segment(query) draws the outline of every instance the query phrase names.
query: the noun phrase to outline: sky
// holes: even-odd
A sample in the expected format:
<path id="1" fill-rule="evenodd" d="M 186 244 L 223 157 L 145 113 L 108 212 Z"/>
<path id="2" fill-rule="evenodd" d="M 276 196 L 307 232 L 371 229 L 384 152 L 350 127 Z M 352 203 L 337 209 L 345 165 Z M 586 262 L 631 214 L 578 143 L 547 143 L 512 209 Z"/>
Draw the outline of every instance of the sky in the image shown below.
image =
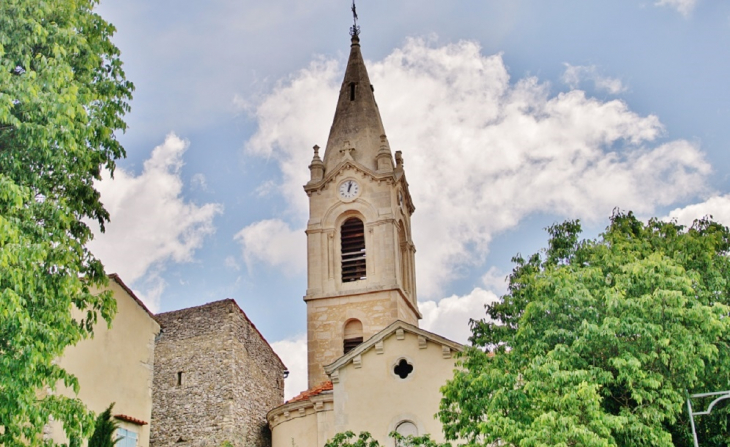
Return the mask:
<path id="1" fill-rule="evenodd" d="M 513 255 L 529 256 L 547 245 L 546 226 L 569 219 L 580 219 L 586 237 L 596 237 L 606 226 L 613 209 L 631 210 L 641 217 L 674 218 L 685 225 L 706 214 L 730 224 L 730 82 L 730 3 L 716 0 L 449 0 L 361 0 L 358 4 L 361 46 L 392 149 L 402 151 L 416 211 L 412 220 L 422 327 L 466 344 L 469 334 L 468 319 L 484 317 L 484 306 L 504 293 Z M 105 234 L 98 233 L 90 248 L 104 263 L 109 273 L 117 273 L 155 313 L 175 310 L 233 297 L 288 365 L 287 398 L 306 388 L 305 306 L 307 197 L 302 187 L 308 180 L 313 145 L 325 146 L 349 49 L 350 0 L 208 0 L 102 0 L 96 11 L 118 28 L 113 42 L 120 48 L 128 79 L 136 86 L 126 133 L 117 135 L 128 153 L 111 178 L 107 173 L 97 186 L 112 218 Z"/>

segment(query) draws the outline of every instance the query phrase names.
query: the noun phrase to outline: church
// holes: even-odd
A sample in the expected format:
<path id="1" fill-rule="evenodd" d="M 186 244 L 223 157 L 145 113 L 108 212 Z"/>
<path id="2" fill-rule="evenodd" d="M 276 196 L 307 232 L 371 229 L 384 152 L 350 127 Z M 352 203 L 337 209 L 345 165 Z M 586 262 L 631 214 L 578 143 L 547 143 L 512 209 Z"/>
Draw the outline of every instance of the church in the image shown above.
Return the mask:
<path id="1" fill-rule="evenodd" d="M 429 434 L 436 440 L 442 441 L 441 425 L 435 418 L 440 399 L 439 389 L 453 374 L 455 363 L 453 354 L 463 348 L 459 344 L 419 328 L 420 314 L 416 295 L 415 246 L 411 236 L 411 218 L 415 209 L 409 190 L 401 151 L 391 151 L 362 55 L 358 30 L 353 26 L 350 53 L 324 155 L 320 157 L 317 145 L 309 168 L 311 176 L 304 189 L 309 198 L 309 219 L 306 231 L 307 241 L 308 287 L 304 298 L 307 308 L 308 390 L 267 413 L 273 447 L 322 447 L 334 434 L 350 430 L 354 432 L 369 431 L 382 446 L 393 445 L 388 435 L 392 430 L 408 436 Z"/>
<path id="2" fill-rule="evenodd" d="M 308 389 L 284 403 L 285 366 L 234 299 L 153 315 L 117 275 L 110 275 L 110 287 L 120 308 L 111 328 L 98 327 L 96 336 L 68 349 L 58 363 L 79 378 L 82 399 L 92 411 L 101 412 L 113 401 L 122 446 L 127 447 L 193 447 L 230 445 L 236 447 L 321 447 L 338 432 L 369 432 L 382 446 L 394 446 L 389 434 L 393 430 L 405 435 L 430 435 L 435 441 L 444 441 L 441 426 L 435 416 L 439 407 L 441 387 L 452 377 L 460 344 L 420 328 L 415 273 L 415 245 L 411 235 L 411 218 L 415 210 L 406 176 L 403 152 L 391 150 L 360 48 L 359 29 L 353 25 L 349 57 L 326 147 L 321 157 L 316 145 L 309 168 L 310 180 L 303 188 L 309 199 L 309 219 L 306 231 L 308 275 L 305 298 L 307 327 Z M 46 437 L 64 443 L 63 429 L 53 422 L 46 429 Z"/>

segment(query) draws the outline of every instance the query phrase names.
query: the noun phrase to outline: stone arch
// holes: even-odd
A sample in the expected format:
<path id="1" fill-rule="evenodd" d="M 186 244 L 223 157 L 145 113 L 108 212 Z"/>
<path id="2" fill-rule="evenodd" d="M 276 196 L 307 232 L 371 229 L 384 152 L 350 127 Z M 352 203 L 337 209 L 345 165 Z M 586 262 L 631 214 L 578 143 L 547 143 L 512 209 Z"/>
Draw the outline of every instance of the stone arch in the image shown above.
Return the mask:
<path id="1" fill-rule="evenodd" d="M 419 436 L 422 436 L 426 434 L 425 426 L 415 414 L 409 413 L 401 413 L 393 416 L 388 425 L 388 432 L 397 431 L 399 426 L 404 423 L 410 423 L 413 427 L 408 426 L 402 427 L 402 429 L 415 427 L 416 431 Z M 387 445 L 394 447 L 400 447 L 391 439 Z"/>
<path id="2" fill-rule="evenodd" d="M 378 216 L 377 211 L 371 204 L 359 198 L 352 202 L 346 203 L 342 202 L 336 203 L 327 210 L 322 217 L 321 224 L 325 228 L 339 227 L 344 220 L 350 216 L 360 216 L 364 223 L 375 222 Z"/>
<path id="3" fill-rule="evenodd" d="M 419 434 L 418 428 L 415 423 L 409 420 L 404 420 L 397 423 L 395 431 L 404 436 L 418 436 Z"/>
<path id="4" fill-rule="evenodd" d="M 336 226 L 340 221 L 342 215 L 349 212 L 353 212 L 361 215 L 364 222 L 375 222 L 378 218 L 378 210 L 369 202 L 361 196 L 350 202 L 335 201 L 322 215 L 321 223 L 324 228 Z"/>

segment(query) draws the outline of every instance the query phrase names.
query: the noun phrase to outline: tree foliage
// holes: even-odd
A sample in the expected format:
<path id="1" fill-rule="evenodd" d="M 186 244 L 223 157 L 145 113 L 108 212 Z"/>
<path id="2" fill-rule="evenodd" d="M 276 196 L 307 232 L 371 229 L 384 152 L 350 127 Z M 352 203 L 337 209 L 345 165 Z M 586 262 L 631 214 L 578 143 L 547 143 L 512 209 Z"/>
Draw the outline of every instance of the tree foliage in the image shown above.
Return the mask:
<path id="1" fill-rule="evenodd" d="M 324 447 L 381 447 L 380 443 L 372 437 L 370 433 L 366 431 L 356 435 L 351 431 L 347 431 L 336 435 L 326 443 Z M 404 436 L 393 430 L 389 435 L 394 441 L 396 446 L 401 447 L 451 447 L 449 443 L 440 444 L 430 438 L 429 433 L 422 436 Z"/>
<path id="2" fill-rule="evenodd" d="M 66 347 L 90 336 L 99 315 L 109 323 L 117 307 L 110 293 L 92 293 L 93 288 L 107 283 L 103 267 L 84 246 L 93 236 L 84 219 L 97 221 L 102 227 L 108 217 L 93 183 L 105 168 L 113 171 L 115 159 L 125 155 L 113 132 L 126 129 L 123 119 L 133 87 L 125 78 L 118 50 L 110 40 L 115 28 L 92 11 L 98 0 L 1 0 L 0 5 L 0 427 L 0 446 L 35 445 L 41 443 L 40 432 L 51 416 L 63 424 L 69 438 L 74 439 L 90 433 L 91 421 L 82 403 L 53 392 L 60 383 L 78 391 L 78 381 L 54 363 Z M 73 319 L 74 308 L 81 317 Z"/>
<path id="3" fill-rule="evenodd" d="M 549 248 L 526 259 L 516 255 L 508 293 L 497 303 L 487 306 L 487 319 L 472 322 L 472 348 L 467 349 L 459 361 L 461 367 L 444 388 L 439 416 L 448 439 L 461 439 L 480 446 L 495 442 L 515 446 L 692 446 L 686 403 L 688 394 L 730 389 L 730 262 L 728 258 L 730 235 L 727 228 L 706 218 L 695 222 L 690 228 L 656 220 L 643 223 L 630 213 L 615 212 L 605 233 L 595 240 L 579 240 L 581 228 L 577 220 L 550 227 Z M 698 417 L 701 446 L 730 446 L 727 421 L 730 413 L 727 407 L 715 409 L 711 416 Z"/>
<path id="4" fill-rule="evenodd" d="M 117 437 L 116 433 L 118 425 L 111 415 L 114 404 L 113 402 L 106 410 L 97 416 L 94 425 L 94 430 L 92 436 L 89 438 L 88 447 L 113 447 L 121 438 Z"/>

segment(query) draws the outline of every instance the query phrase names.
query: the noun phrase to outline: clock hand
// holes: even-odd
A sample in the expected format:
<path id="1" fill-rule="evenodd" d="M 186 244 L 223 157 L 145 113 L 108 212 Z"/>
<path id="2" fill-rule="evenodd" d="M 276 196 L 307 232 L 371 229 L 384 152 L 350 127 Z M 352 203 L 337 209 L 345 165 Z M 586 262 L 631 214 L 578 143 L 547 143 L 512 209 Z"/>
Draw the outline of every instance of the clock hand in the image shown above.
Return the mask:
<path id="1" fill-rule="evenodd" d="M 349 193 L 352 186 L 352 183 L 350 182 L 349 181 L 348 186 L 347 192 Z"/>

